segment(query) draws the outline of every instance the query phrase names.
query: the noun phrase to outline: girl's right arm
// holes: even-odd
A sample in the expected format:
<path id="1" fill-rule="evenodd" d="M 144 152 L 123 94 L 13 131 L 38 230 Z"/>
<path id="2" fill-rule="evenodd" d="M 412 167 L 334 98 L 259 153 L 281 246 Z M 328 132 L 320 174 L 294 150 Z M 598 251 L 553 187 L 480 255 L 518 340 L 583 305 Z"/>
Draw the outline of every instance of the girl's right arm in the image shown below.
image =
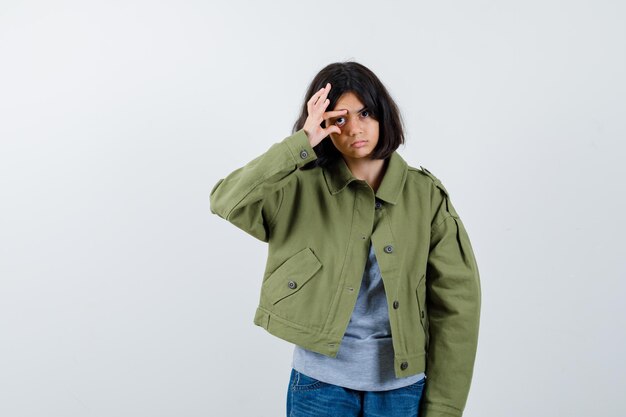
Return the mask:
<path id="1" fill-rule="evenodd" d="M 318 158 L 313 148 L 331 133 L 341 133 L 340 128 L 334 125 L 324 128 L 320 127 L 323 121 L 336 116 L 345 115 L 345 110 L 324 112 L 329 103 L 327 97 L 332 85 L 328 84 L 316 92 L 307 102 L 308 116 L 302 129 L 272 145 L 266 152 L 217 182 L 210 192 L 210 210 L 260 240 L 268 243 L 271 226 L 280 208 L 283 190 L 287 183 L 295 178 L 293 174 L 301 167 Z"/>
<path id="2" fill-rule="evenodd" d="M 289 182 L 295 178 L 293 174 L 301 167 L 317 158 L 306 133 L 303 128 L 295 133 L 274 144 L 264 153 L 218 181 L 213 187 L 210 193 L 210 208 L 211 212 L 226 220 L 260 240 L 265 242 L 269 241 L 269 233 L 272 222 L 279 210 L 282 199 L 282 190 Z"/>

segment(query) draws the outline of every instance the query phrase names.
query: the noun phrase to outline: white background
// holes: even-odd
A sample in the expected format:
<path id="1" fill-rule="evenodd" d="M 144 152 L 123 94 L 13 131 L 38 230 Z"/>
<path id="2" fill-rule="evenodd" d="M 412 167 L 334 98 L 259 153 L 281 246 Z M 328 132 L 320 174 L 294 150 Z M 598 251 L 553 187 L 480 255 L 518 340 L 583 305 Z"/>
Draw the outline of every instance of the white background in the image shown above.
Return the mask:
<path id="1" fill-rule="evenodd" d="M 328 63 L 353 59 L 373 69 L 401 107 L 408 142 L 398 150 L 413 167 L 425 166 L 444 182 L 471 238 L 481 275 L 483 302 L 479 349 L 465 417 L 624 416 L 626 291 L 624 166 L 626 129 L 626 5 L 618 0 L 472 1 L 410 2 L 179 1 L 35 2 L 1 0 L 0 19 L 0 416 L 284 416 L 293 345 L 270 335 L 253 324 L 267 251 L 266 245 L 209 212 L 209 191 L 218 180 L 290 134 L 311 78 Z"/>

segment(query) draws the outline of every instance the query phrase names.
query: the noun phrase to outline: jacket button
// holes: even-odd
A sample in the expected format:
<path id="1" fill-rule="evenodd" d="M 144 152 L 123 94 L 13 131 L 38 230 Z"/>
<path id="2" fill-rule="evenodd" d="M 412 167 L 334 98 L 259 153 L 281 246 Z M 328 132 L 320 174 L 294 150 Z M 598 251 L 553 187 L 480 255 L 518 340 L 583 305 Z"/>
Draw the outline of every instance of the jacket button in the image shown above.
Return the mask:
<path id="1" fill-rule="evenodd" d="M 393 251 L 393 247 L 392 245 L 388 245 L 384 247 L 384 251 L 387 253 L 391 253 Z"/>
<path id="2" fill-rule="evenodd" d="M 288 287 L 292 289 L 295 289 L 297 286 L 296 282 L 291 280 L 291 281 L 288 282 Z"/>
<path id="3" fill-rule="evenodd" d="M 381 202 L 377 200 L 375 203 L 375 207 L 376 209 L 380 209 L 382 205 L 382 203 Z"/>
<path id="4" fill-rule="evenodd" d="M 402 362 L 400 366 L 401 370 L 403 370 L 407 369 L 408 365 L 408 363 L 406 362 Z"/>
<path id="5" fill-rule="evenodd" d="M 308 152 L 306 150 L 302 150 L 300 153 L 300 155 L 302 159 L 306 159 L 308 156 Z"/>
<path id="6" fill-rule="evenodd" d="M 399 305 L 399 303 L 397 300 L 393 302 L 393 307 L 394 309 L 398 309 Z"/>

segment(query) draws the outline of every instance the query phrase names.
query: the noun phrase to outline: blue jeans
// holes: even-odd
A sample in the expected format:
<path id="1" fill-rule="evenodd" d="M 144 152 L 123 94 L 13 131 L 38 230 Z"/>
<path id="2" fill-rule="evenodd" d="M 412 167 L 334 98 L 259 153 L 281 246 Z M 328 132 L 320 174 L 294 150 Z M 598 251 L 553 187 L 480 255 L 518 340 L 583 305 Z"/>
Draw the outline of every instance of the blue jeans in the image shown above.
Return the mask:
<path id="1" fill-rule="evenodd" d="M 425 378 L 409 386 L 385 391 L 362 391 L 346 388 L 320 381 L 297 371 L 292 368 L 289 384 L 287 400 L 287 417 L 378 417 L 418 417 L 420 401 L 425 383 Z"/>

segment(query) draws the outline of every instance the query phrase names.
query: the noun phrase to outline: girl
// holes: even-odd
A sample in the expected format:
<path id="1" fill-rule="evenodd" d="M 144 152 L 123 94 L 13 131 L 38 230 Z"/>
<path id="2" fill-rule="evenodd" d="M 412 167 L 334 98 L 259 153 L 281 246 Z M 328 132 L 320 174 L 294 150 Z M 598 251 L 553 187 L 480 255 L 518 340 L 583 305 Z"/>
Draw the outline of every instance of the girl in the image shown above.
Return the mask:
<path id="1" fill-rule="evenodd" d="M 286 407 L 288 417 L 338 416 L 435 417 L 461 417 L 468 396 L 476 353 L 480 311 L 480 289 L 479 274 L 469 237 L 441 181 L 424 168 L 418 169 L 409 166 L 396 150 L 405 141 L 399 110 L 382 83 L 372 71 L 355 61 L 327 65 L 314 77 L 291 135 L 272 145 L 266 152 L 218 181 L 210 192 L 211 211 L 269 245 L 267 263 L 254 323 L 272 334 L 295 344 Z"/>

